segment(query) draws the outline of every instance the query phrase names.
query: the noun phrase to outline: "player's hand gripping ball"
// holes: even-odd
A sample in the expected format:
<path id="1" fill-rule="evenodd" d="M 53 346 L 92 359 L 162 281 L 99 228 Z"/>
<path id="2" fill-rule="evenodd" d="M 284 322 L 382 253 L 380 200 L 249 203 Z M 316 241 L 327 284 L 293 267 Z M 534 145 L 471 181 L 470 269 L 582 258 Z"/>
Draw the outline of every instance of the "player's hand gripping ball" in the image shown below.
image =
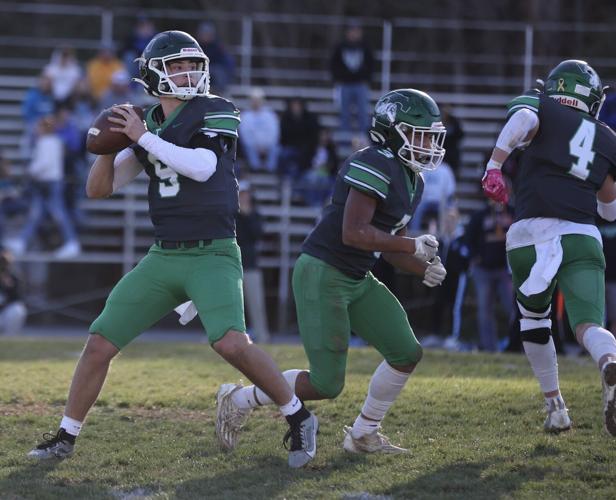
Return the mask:
<path id="1" fill-rule="evenodd" d="M 88 131 L 86 141 L 86 148 L 90 153 L 98 155 L 103 155 L 116 153 L 129 146 L 134 142 L 129 136 L 122 132 L 110 130 L 119 127 L 118 123 L 112 122 L 109 118 L 116 118 L 121 119 L 124 117 L 119 113 L 115 112 L 114 109 L 119 107 L 130 108 L 134 111 L 141 121 L 143 121 L 144 113 L 142 108 L 128 104 L 124 104 L 115 107 L 104 109 L 97 117 Z"/>

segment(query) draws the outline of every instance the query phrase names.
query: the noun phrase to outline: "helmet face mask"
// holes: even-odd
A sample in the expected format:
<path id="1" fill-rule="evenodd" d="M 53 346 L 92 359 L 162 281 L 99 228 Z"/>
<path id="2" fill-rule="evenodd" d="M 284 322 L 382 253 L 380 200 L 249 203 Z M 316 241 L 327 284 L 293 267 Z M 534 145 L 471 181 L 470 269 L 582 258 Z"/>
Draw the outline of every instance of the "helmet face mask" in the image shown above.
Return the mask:
<path id="1" fill-rule="evenodd" d="M 435 170 L 442 161 L 445 153 L 443 146 L 446 130 L 441 121 L 440 112 L 437 105 L 429 95 L 414 89 L 399 89 L 387 93 L 378 101 L 373 115 L 372 126 L 369 132 L 371 140 L 376 143 L 388 147 L 402 163 L 416 172 Z"/>
<path id="2" fill-rule="evenodd" d="M 403 142 L 402 146 L 398 150 L 397 154 L 401 161 L 406 164 L 415 171 L 430 171 L 436 169 L 440 164 L 444 157 L 445 151 L 443 146 L 446 133 L 445 127 L 440 122 L 436 122 L 430 127 L 422 127 L 414 126 L 404 122 L 400 122 L 393 127 L 400 136 Z"/>
<path id="3" fill-rule="evenodd" d="M 189 100 L 197 96 L 206 96 L 209 92 L 209 60 L 195 39 L 186 33 L 178 31 L 161 32 L 153 38 L 146 47 L 141 57 L 136 59 L 139 64 L 140 78 L 134 80 L 143 85 L 148 94 L 158 97 L 165 96 L 177 98 L 181 100 Z M 186 61 L 197 63 L 195 69 L 186 70 L 174 73 L 170 67 L 173 62 Z M 180 86 L 174 81 L 184 76 L 185 85 Z"/>
<path id="4" fill-rule="evenodd" d="M 550 71 L 545 83 L 545 93 L 562 104 L 586 112 L 595 118 L 598 114 L 605 98 L 604 88 L 598 75 L 594 69 L 583 60 L 564 60 Z"/>

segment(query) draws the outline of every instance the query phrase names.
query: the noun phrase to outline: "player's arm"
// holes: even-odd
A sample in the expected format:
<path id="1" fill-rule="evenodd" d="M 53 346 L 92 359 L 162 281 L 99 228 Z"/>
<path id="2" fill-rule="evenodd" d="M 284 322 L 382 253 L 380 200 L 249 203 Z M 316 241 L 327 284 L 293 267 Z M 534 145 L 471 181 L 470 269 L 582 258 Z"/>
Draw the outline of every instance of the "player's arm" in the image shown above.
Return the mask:
<path id="1" fill-rule="evenodd" d="M 161 162 L 179 174 L 199 182 L 206 182 L 215 171 L 218 161 L 218 157 L 214 151 L 203 148 L 188 148 L 177 146 L 145 130 L 143 122 L 131 108 L 115 106 L 113 112 L 122 116 L 122 118 L 117 118 L 112 115 L 108 119 L 119 126 L 110 129 L 111 131 L 124 133 L 132 140 L 154 156 Z"/>
<path id="2" fill-rule="evenodd" d="M 377 200 L 371 196 L 354 188 L 350 188 L 344 211 L 342 233 L 342 241 L 346 245 L 368 251 L 395 252 L 407 253 L 416 256 L 425 261 L 432 259 L 436 254 L 438 243 L 432 235 L 423 235 L 417 238 L 412 238 L 388 233 L 377 228 L 371 224 L 377 205 Z"/>
<path id="3" fill-rule="evenodd" d="M 616 186 L 614 178 L 611 174 L 608 174 L 605 179 L 600 189 L 597 193 L 597 211 L 600 217 L 610 222 L 616 220 Z"/>
<path id="4" fill-rule="evenodd" d="M 447 274 L 445 268 L 442 264 L 439 257 L 435 257 L 431 262 L 426 262 L 416 257 L 406 253 L 394 252 L 383 252 L 382 257 L 393 266 L 402 271 L 410 273 L 424 278 L 423 283 L 431 287 L 439 285 L 443 282 Z M 406 228 L 404 228 L 397 234 L 401 236 L 406 236 Z"/>
<path id="5" fill-rule="evenodd" d="M 130 182 L 140 173 L 143 168 L 137 159 L 132 149 L 126 148 L 117 154 L 103 155 L 98 156 L 91 167 L 86 184 L 86 193 L 89 198 L 103 198 L 109 196 Z"/>
<path id="6" fill-rule="evenodd" d="M 523 108 L 514 112 L 504 126 L 499 135 L 482 179 L 482 184 L 485 194 L 496 201 L 503 203 L 508 202 L 506 188 L 503 180 L 501 171 L 502 165 L 514 149 L 526 146 L 533 140 L 539 128 L 539 119 L 537 113 L 527 108 Z"/>

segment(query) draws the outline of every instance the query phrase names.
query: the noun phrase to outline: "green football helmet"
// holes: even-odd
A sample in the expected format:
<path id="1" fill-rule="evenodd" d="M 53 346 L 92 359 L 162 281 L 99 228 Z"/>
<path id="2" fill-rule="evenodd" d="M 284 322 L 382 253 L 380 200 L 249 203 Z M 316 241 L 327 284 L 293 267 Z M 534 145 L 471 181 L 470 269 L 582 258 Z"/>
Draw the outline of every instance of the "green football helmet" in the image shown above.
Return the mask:
<path id="1" fill-rule="evenodd" d="M 196 40 L 190 34 L 180 31 L 166 31 L 155 35 L 145 48 L 141 56 L 135 60 L 139 65 L 140 77 L 133 80 L 143 85 L 147 93 L 156 97 L 169 96 L 184 100 L 189 100 L 196 96 L 203 96 L 209 93 L 209 60 Z M 196 70 L 172 74 L 168 66 L 172 60 L 189 60 L 197 63 Z M 181 87 L 175 84 L 170 77 L 186 75 L 187 85 Z"/>
<path id="2" fill-rule="evenodd" d="M 398 89 L 389 92 L 380 98 L 376 104 L 372 119 L 372 126 L 369 132 L 371 140 L 390 149 L 402 163 L 416 172 L 435 170 L 443 159 L 445 152 L 443 147 L 446 131 L 442 123 L 439 108 L 433 99 L 426 93 L 413 89 Z"/>
<path id="3" fill-rule="evenodd" d="M 605 98 L 603 86 L 597 73 L 587 62 L 580 60 L 564 60 L 550 71 L 545 83 L 545 93 L 560 103 L 580 110 L 589 114 L 594 117 L 598 114 Z"/>

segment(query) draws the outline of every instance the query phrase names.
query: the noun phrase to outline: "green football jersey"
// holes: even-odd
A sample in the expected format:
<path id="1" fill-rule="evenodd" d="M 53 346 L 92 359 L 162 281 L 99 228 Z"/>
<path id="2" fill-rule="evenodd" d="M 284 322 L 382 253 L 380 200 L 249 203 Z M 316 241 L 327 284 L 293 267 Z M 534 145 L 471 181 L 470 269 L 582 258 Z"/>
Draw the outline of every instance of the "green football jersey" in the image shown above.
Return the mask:
<path id="1" fill-rule="evenodd" d="M 239 121 L 239 112 L 230 101 L 213 95 L 205 97 L 198 97 L 184 103 L 165 119 L 159 104 L 154 106 L 146 113 L 146 123 L 148 130 L 174 145 L 187 148 L 205 148 L 213 151 L 218 159 L 215 173 L 205 182 L 199 182 L 177 173 L 136 144 L 134 150 L 150 179 L 148 194 L 150 216 L 154 226 L 156 239 L 176 241 L 229 238 L 235 236 L 235 217 L 239 207 L 238 198 L 238 185 L 234 172 Z"/>
<path id="2" fill-rule="evenodd" d="M 352 278 L 363 278 L 374 265 L 379 256 L 379 252 L 371 252 L 345 245 L 342 241 L 342 229 L 344 209 L 350 189 L 356 189 L 376 199 L 377 205 L 371 224 L 380 230 L 393 234 L 405 227 L 411 219 L 423 191 L 423 181 L 422 177 L 400 163 L 389 149 L 379 146 L 372 146 L 358 151 L 349 157 L 341 167 L 336 179 L 332 201 L 324 210 L 320 221 L 307 238 L 302 247 L 302 251 L 331 265 Z"/>
<path id="3" fill-rule="evenodd" d="M 596 195 L 608 173 L 616 177 L 616 136 L 610 128 L 586 113 L 562 104 L 540 92 L 530 92 L 515 99 L 508 104 L 508 116 L 523 108 L 529 109 L 538 114 L 540 126 L 536 135 L 528 147 L 522 150 L 518 157 L 518 169 L 514 184 L 515 198 L 515 220 L 539 217 L 551 217 L 578 223 L 595 224 L 597 202 Z"/>

